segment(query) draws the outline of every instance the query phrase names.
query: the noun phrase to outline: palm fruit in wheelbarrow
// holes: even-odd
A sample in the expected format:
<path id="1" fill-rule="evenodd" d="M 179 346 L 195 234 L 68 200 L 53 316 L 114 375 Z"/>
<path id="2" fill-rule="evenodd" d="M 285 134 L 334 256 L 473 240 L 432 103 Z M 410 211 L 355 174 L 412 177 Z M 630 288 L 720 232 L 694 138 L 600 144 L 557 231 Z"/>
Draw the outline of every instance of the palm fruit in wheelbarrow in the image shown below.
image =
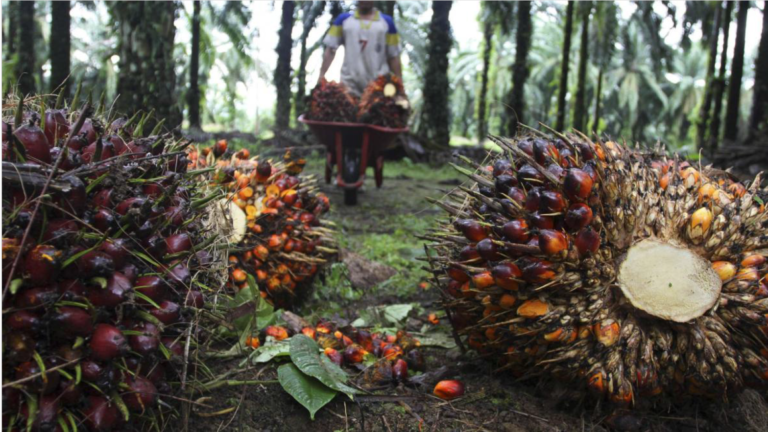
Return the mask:
<path id="1" fill-rule="evenodd" d="M 472 165 L 459 168 L 471 181 L 438 203 L 450 216 L 431 236 L 431 262 L 442 287 L 451 322 L 470 347 L 518 377 L 545 376 L 557 378 L 622 407 L 642 398 L 658 397 L 723 398 L 746 387 L 765 388 L 768 383 L 768 263 L 768 213 L 765 209 L 766 189 L 760 189 L 760 176 L 743 185 L 721 170 L 697 167 L 659 149 L 636 151 L 614 142 L 591 142 L 585 136 L 561 135 L 551 139 L 542 134 L 514 140 L 494 139 L 504 151 L 487 166 Z"/>
<path id="2" fill-rule="evenodd" d="M 333 122 L 355 122 L 356 118 L 358 100 L 349 92 L 347 87 L 343 84 L 322 79 L 320 83 L 312 90 L 308 98 L 306 118 L 310 120 Z"/>
<path id="3" fill-rule="evenodd" d="M 161 414 L 178 388 L 186 351 L 194 358 L 197 342 L 195 316 L 206 300 L 199 286 L 217 286 L 226 279 L 226 257 L 210 248 L 215 238 L 205 227 L 209 197 L 200 195 L 200 186 L 188 172 L 183 147 L 171 134 L 142 134 L 143 120 L 132 124 L 91 114 L 92 109 L 43 109 L 44 97 L 30 97 L 27 106 L 38 103 L 40 112 L 25 111 L 13 96 L 3 106 L 20 106 L 15 120 L 13 112 L 4 110 L 3 142 L 16 147 L 12 155 L 4 153 L 3 180 L 2 286 L 3 290 L 3 427 L 9 430 L 145 430 L 169 414 Z"/>
<path id="4" fill-rule="evenodd" d="M 217 161 L 213 156 L 213 150 L 201 149 L 198 154 L 207 154 L 207 165 L 216 167 L 212 180 L 225 186 L 229 192 L 227 197 L 221 204 L 232 224 L 233 232 L 230 238 L 230 287 L 236 291 L 247 287 L 247 276 L 252 275 L 257 283 L 262 297 L 275 306 L 289 309 L 308 297 L 315 277 L 336 258 L 336 247 L 330 222 L 321 220 L 330 207 L 328 197 L 318 192 L 315 178 L 300 175 L 306 162 L 303 158 L 292 157 L 290 151 L 281 160 L 273 161 L 257 156 L 251 157 L 247 149 L 227 153 Z"/>
<path id="5" fill-rule="evenodd" d="M 367 86 L 361 98 L 358 113 L 358 122 L 393 128 L 403 128 L 407 126 L 410 110 L 410 106 L 401 79 L 395 75 L 390 73 L 378 77 Z"/>

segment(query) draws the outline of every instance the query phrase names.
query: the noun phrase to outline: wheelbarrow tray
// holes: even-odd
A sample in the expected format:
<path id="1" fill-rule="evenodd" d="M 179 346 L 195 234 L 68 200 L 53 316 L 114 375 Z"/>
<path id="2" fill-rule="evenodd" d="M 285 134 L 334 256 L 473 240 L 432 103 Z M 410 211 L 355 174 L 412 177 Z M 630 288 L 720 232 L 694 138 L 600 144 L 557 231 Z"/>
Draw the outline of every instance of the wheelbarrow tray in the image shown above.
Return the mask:
<path id="1" fill-rule="evenodd" d="M 308 126 L 322 144 L 327 148 L 326 167 L 326 182 L 330 183 L 331 174 L 333 165 L 337 165 L 337 185 L 347 190 L 359 188 L 363 183 L 367 166 L 373 166 L 376 180 L 376 186 L 380 187 L 383 181 L 383 152 L 394 146 L 397 135 L 403 132 L 407 132 L 409 128 L 389 128 L 381 126 L 359 123 L 329 122 L 305 119 L 303 115 L 298 120 Z M 357 175 L 348 176 L 344 175 L 345 171 L 344 151 L 359 150 L 360 154 L 359 167 L 351 171 Z"/>

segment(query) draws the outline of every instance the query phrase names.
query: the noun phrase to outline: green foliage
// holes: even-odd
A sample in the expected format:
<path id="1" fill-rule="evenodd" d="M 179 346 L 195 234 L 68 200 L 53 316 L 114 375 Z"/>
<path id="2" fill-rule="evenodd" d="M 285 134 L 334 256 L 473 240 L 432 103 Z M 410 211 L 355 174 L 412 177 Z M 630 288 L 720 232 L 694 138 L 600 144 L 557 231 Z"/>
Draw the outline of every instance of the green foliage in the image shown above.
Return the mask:
<path id="1" fill-rule="evenodd" d="M 421 309 L 420 304 L 414 303 L 412 304 L 398 304 L 379 306 L 367 308 L 359 313 L 360 315 L 351 325 L 358 327 L 371 327 L 376 331 L 381 331 L 386 328 L 395 329 L 404 327 L 406 319 L 411 311 L 415 309 Z"/>
<path id="2" fill-rule="evenodd" d="M 334 398 L 337 392 L 327 387 L 317 380 L 304 374 L 292 363 L 288 363 L 280 366 L 278 369 L 278 380 L 284 390 L 309 411 L 311 419 L 314 420 L 315 413 Z"/>
<path id="3" fill-rule="evenodd" d="M 246 345 L 246 340 L 256 334 L 262 329 L 276 322 L 278 314 L 274 309 L 274 307 L 262 299 L 255 281 L 252 275 L 248 275 L 248 286 L 240 291 L 232 298 L 226 301 L 227 306 L 227 310 L 236 311 L 240 311 L 245 310 L 246 312 L 233 320 L 231 324 L 234 330 L 221 327 L 220 332 L 222 336 L 231 337 L 237 337 L 237 342 L 227 351 L 223 355 L 229 355 L 243 352 Z"/>
<path id="4" fill-rule="evenodd" d="M 2 75 L 2 90 L 3 94 L 7 94 L 11 92 L 12 89 L 15 84 L 15 75 L 11 73 L 7 73 Z M 11 57 L 3 59 L 2 68 L 5 70 L 14 70 L 18 61 L 18 55 L 14 53 Z"/>
<path id="5" fill-rule="evenodd" d="M 315 290 L 313 292 L 313 298 L 312 305 L 322 305 L 322 311 L 315 307 L 308 308 L 305 313 L 310 320 L 321 316 L 341 312 L 347 304 L 361 299 L 364 293 L 362 290 L 355 289 L 351 284 L 346 265 L 342 263 L 334 263 L 330 267 L 322 281 L 317 281 Z"/>
<path id="6" fill-rule="evenodd" d="M 284 390 L 309 411 L 312 419 L 314 419 L 315 413 L 334 398 L 337 392 L 345 393 L 351 400 L 358 391 L 347 385 L 348 377 L 345 371 L 330 361 L 328 357 L 322 353 L 320 348 L 314 340 L 302 334 L 298 334 L 289 339 L 288 346 L 288 352 L 291 362 L 280 366 L 278 370 L 278 380 Z M 284 346 L 281 346 L 281 353 Z"/>
<path id="7" fill-rule="evenodd" d="M 702 99 L 701 63 L 711 30 L 716 2 L 637 2 L 633 3 L 595 2 L 590 29 L 589 61 L 585 88 L 589 114 L 588 124 L 592 124 L 598 73 L 604 71 L 601 96 L 601 133 L 644 142 L 661 141 L 676 149 L 687 149 L 695 131 L 688 126 L 698 120 L 692 113 Z M 200 84 L 203 121 L 205 130 L 270 130 L 275 118 L 271 109 L 254 112 L 246 100 L 252 93 L 251 82 L 270 83 L 274 65 L 261 60 L 259 53 L 275 49 L 259 40 L 259 20 L 278 20 L 280 7 L 272 9 L 267 16 L 253 16 L 258 7 L 249 2 L 203 2 L 201 14 Z M 107 101 L 117 97 L 118 63 L 124 60 L 118 49 L 118 32 L 109 10 L 115 6 L 108 2 L 72 2 L 72 45 L 71 72 L 72 89 L 78 82 L 97 99 L 104 92 Z M 525 86 L 523 122 L 554 124 L 560 61 L 562 56 L 564 3 L 545 1 L 533 3 L 532 47 L 528 56 L 529 77 Z M 516 53 L 517 4 L 510 2 L 484 2 L 477 7 L 478 40 L 486 26 L 493 26 L 486 111 L 489 133 L 505 135 L 512 78 L 512 66 Z M 457 40 L 450 48 L 448 74 L 450 100 L 436 105 L 449 107 L 450 141 L 471 143 L 478 131 L 477 113 L 482 65 L 482 44 Z M 427 80 L 429 27 L 432 2 L 398 2 L 394 17 L 401 37 L 404 61 L 404 81 L 413 109 L 411 129 L 424 131 L 425 105 L 423 86 Z M 182 108 L 188 86 L 190 49 L 188 37 L 192 4 L 178 1 L 174 47 L 175 107 Z M 34 17 L 35 87 L 49 88 L 50 4 L 37 2 Z M 293 56 L 298 57 L 302 39 L 313 28 L 327 29 L 328 7 L 319 1 L 297 4 L 302 22 L 301 31 L 294 32 Z M 323 32 L 314 32 L 306 42 L 307 53 L 316 62 Z M 751 104 L 751 88 L 742 86 L 741 123 L 748 117 Z M 3 68 L 13 71 L 19 57 L 4 49 Z M 9 30 L 13 2 L 3 3 L 4 29 Z M 576 69 L 580 39 L 573 37 L 571 70 Z M 569 110 L 575 92 L 576 74 L 569 74 Z M 683 29 L 680 44 L 670 38 L 670 25 Z M 14 74 L 3 74 L 3 92 L 8 92 L 15 79 Z M 291 98 L 299 90 L 300 73 L 291 78 Z M 746 67 L 743 82 L 749 82 L 754 69 Z M 752 65 L 754 52 L 746 52 L 745 64 Z M 451 16 L 451 22 L 468 18 Z M 684 6 L 685 14 L 674 13 Z M 576 14 L 576 29 L 581 18 Z"/>
<path id="8" fill-rule="evenodd" d="M 291 360 L 301 372 L 308 376 L 315 378 L 328 387 L 334 390 L 344 393 L 352 399 L 358 391 L 354 389 L 345 384 L 348 380 L 347 374 L 337 365 L 330 360 L 326 355 L 320 353 L 321 349 L 314 340 L 302 334 L 297 334 L 291 338 L 289 352 Z"/>
<path id="9" fill-rule="evenodd" d="M 269 341 L 252 352 L 246 359 L 241 362 L 240 366 L 243 366 L 250 361 L 251 364 L 266 363 L 278 357 L 290 356 L 290 340 L 284 340 L 282 341 Z"/>

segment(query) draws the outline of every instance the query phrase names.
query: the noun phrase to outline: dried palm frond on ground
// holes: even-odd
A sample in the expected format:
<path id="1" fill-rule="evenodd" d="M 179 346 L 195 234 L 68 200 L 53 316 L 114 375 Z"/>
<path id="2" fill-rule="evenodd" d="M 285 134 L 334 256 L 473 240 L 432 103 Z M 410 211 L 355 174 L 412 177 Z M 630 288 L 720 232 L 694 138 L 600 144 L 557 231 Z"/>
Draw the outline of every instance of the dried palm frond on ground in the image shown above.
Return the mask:
<path id="1" fill-rule="evenodd" d="M 456 331 L 479 353 L 499 362 L 500 368 L 520 377 L 549 376 L 571 383 L 619 406 L 630 406 L 637 398 L 654 396 L 723 398 L 746 387 L 764 388 L 768 383 L 768 264 L 768 215 L 764 205 L 768 192 L 760 187 L 760 175 L 747 185 L 734 182 L 726 172 L 693 166 L 658 149 L 637 152 L 614 142 L 592 142 L 582 135 L 561 135 L 551 138 L 537 131 L 535 135 L 513 140 L 494 138 L 504 151 L 487 166 L 472 164 L 474 169 L 457 168 L 471 179 L 471 184 L 451 192 L 438 204 L 448 212 L 451 219 L 431 234 L 430 260 L 444 293 L 444 303 Z"/>
<path id="2" fill-rule="evenodd" d="M 355 122 L 357 115 L 357 99 L 352 95 L 344 84 L 334 82 L 323 79 L 312 91 L 308 97 L 306 118 L 312 120 L 335 122 Z"/>
<path id="3" fill-rule="evenodd" d="M 25 426 L 34 430 L 101 430 L 162 428 L 176 415 L 170 408 L 186 379 L 186 372 L 198 340 L 197 324 L 206 299 L 227 277 L 224 268 L 214 263 L 226 261 L 215 232 L 203 229 L 207 216 L 206 206 L 224 193 L 212 189 L 209 195 L 200 194 L 195 172 L 188 172 L 183 148 L 189 143 L 155 131 L 145 138 L 142 131 L 146 115 L 140 121 L 107 118 L 88 107 L 44 109 L 44 97 L 35 97 L 40 113 L 26 111 L 13 99 L 3 106 L 3 189 L 3 422 L 10 429 Z"/>
<path id="4" fill-rule="evenodd" d="M 358 122 L 393 128 L 403 128 L 407 126 L 410 110 L 410 106 L 401 79 L 393 74 L 386 74 L 378 77 L 367 86 L 361 98 L 358 113 Z"/>

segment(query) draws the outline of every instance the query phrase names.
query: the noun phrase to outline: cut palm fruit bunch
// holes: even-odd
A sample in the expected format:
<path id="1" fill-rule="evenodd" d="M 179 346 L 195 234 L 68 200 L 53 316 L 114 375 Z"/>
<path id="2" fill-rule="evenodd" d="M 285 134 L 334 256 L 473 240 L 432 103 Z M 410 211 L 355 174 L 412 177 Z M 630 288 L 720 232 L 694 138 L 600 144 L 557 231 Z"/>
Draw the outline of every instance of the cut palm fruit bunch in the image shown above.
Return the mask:
<path id="1" fill-rule="evenodd" d="M 307 119 L 312 120 L 332 122 L 355 122 L 357 115 L 357 110 L 358 100 L 352 95 L 344 84 L 339 83 L 322 79 L 320 83 L 313 89 L 307 99 L 307 111 L 305 115 Z"/>
<path id="2" fill-rule="evenodd" d="M 155 131 L 144 137 L 143 126 L 147 116 L 110 121 L 89 107 L 44 109 L 44 97 L 31 97 L 23 105 L 14 96 L 3 103 L 3 223 L 2 227 L 3 305 L 3 426 L 10 430 L 108 430 L 146 429 L 160 421 L 160 409 L 175 400 L 163 397 L 176 391 L 186 354 L 194 358 L 197 333 L 193 324 L 206 296 L 200 287 L 222 285 L 226 278 L 225 255 L 216 251 L 213 231 L 205 228 L 208 203 L 224 194 L 201 196 L 183 153 L 186 141 Z M 16 114 L 4 111 L 8 106 L 17 106 Z M 37 104 L 39 113 L 23 109 Z"/>
<path id="3" fill-rule="evenodd" d="M 335 259 L 337 251 L 330 223 L 320 219 L 330 208 L 328 197 L 317 191 L 315 178 L 300 175 L 306 163 L 304 159 L 293 157 L 289 150 L 280 161 L 270 161 L 256 156 L 252 157 L 247 149 L 227 153 L 227 143 L 223 139 L 210 148 L 194 151 L 206 159 L 205 165 L 217 168 L 211 175 L 212 183 L 224 186 L 229 191 L 222 205 L 226 207 L 234 229 L 230 242 L 230 285 L 234 291 L 247 287 L 247 275 L 252 275 L 257 283 L 262 297 L 275 306 L 289 309 L 307 298 L 315 277 Z"/>
<path id="4" fill-rule="evenodd" d="M 410 110 L 410 106 L 401 79 L 397 76 L 390 73 L 378 77 L 367 86 L 360 100 L 360 105 L 358 109 L 358 122 L 393 128 L 403 128 L 407 126 Z"/>
<path id="5" fill-rule="evenodd" d="M 363 371 L 361 378 L 361 384 L 369 387 L 373 387 L 406 381 L 410 374 L 426 371 L 425 359 L 419 348 L 421 344 L 416 338 L 403 330 L 399 330 L 394 334 L 375 332 L 349 325 L 342 326 L 332 321 L 322 319 L 314 326 L 306 325 L 299 331 L 304 335 L 316 341 L 327 357 L 335 364 Z M 291 331 L 281 326 L 267 326 L 260 334 L 249 339 L 249 346 L 256 348 L 265 344 L 268 336 L 278 341 L 294 336 Z"/>
<path id="6" fill-rule="evenodd" d="M 760 176 L 746 186 L 734 181 L 728 173 L 707 167 L 702 169 L 665 154 L 660 147 L 650 151 L 633 150 L 614 142 L 592 142 L 584 136 L 555 134 L 555 139 L 539 131 L 517 140 L 492 138 L 504 150 L 486 166 L 465 161 L 469 168 L 456 167 L 472 180 L 436 203 L 448 212 L 450 218 L 429 235 L 432 268 L 441 286 L 450 321 L 469 346 L 519 377 L 549 376 L 569 382 L 623 407 L 641 398 L 657 395 L 723 398 L 745 387 L 765 387 L 768 382 L 768 264 L 768 214 L 765 210 L 766 189 L 760 189 Z"/>

